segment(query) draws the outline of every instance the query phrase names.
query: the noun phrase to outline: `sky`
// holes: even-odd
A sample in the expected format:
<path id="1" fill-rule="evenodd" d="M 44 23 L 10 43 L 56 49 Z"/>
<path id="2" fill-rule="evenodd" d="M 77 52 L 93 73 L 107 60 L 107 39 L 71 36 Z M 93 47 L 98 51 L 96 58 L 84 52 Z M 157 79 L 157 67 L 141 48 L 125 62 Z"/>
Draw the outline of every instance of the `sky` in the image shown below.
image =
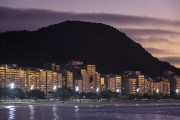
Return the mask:
<path id="1" fill-rule="evenodd" d="M 179 49 L 180 41 L 180 0 L 0 0 L 0 32 L 3 32 L 15 30 L 33 30 L 53 24 L 62 22 L 68 20 L 78 20 L 94 22 L 98 22 L 110 25 L 116 28 L 125 33 L 136 42 L 140 43 L 144 48 L 154 56 L 161 60 L 166 61 L 170 63 L 175 66 L 180 68 L 180 47 Z"/>

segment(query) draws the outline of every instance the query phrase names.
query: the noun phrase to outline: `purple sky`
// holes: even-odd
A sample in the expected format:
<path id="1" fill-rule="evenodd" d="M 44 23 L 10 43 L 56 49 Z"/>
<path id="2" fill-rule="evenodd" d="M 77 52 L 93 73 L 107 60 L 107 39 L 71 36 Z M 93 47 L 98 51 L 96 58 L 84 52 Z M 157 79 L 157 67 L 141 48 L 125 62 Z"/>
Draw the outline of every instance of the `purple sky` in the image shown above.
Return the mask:
<path id="1" fill-rule="evenodd" d="M 46 26 L 57 23 L 67 20 L 81 20 L 95 22 L 99 22 L 111 25 L 124 32 L 134 40 L 140 43 L 151 53 L 162 60 L 167 61 L 180 68 L 180 50 L 178 45 L 180 44 L 180 13 L 179 15 L 180 7 L 180 0 L 122 0 L 58 0 L 0 0 L 0 32 L 8 31 L 13 30 L 35 30 L 41 27 Z"/>

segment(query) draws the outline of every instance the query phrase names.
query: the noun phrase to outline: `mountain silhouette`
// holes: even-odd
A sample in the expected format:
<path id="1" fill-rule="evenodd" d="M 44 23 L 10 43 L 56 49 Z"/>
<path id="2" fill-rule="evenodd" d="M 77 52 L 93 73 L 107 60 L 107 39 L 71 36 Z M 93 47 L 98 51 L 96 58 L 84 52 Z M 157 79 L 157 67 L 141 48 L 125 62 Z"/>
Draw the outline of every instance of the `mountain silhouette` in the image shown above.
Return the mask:
<path id="1" fill-rule="evenodd" d="M 72 60 L 80 60 L 85 62 L 85 64 L 96 64 L 98 72 L 105 74 L 108 73 L 120 73 L 126 70 L 137 70 L 141 71 L 146 75 L 153 77 L 162 75 L 163 71 L 170 70 L 176 74 L 180 74 L 180 69 L 176 68 L 168 63 L 160 61 L 145 50 L 140 44 L 135 42 L 125 35 L 125 34 L 110 26 L 99 23 L 95 23 L 76 21 L 66 21 L 61 23 L 41 28 L 35 31 L 16 31 L 10 32 L 0 33 L 0 55 L 1 53 L 0 62 L 2 64 L 6 63 L 8 64 L 12 63 L 16 63 L 23 66 L 42 67 L 43 64 L 53 62 L 58 64 L 62 63 L 66 63 Z"/>

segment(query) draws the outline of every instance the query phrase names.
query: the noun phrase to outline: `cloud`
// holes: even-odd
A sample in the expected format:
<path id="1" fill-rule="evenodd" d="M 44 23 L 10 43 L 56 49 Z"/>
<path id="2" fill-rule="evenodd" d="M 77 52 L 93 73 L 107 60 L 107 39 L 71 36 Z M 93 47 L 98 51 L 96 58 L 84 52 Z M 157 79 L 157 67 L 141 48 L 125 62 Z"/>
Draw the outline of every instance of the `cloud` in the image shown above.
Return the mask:
<path id="1" fill-rule="evenodd" d="M 119 28 L 119 30 L 125 33 L 129 36 L 134 40 L 139 43 L 164 43 L 173 44 L 177 42 L 173 40 L 175 37 L 180 36 L 180 32 L 173 31 L 169 30 L 153 29 L 144 29 L 136 28 L 138 29 L 134 28 Z"/>
<path id="2" fill-rule="evenodd" d="M 180 56 L 174 56 L 170 57 L 165 57 L 159 58 L 160 60 L 169 62 L 173 64 L 180 64 Z"/>
<path id="3" fill-rule="evenodd" d="M 145 48 L 146 50 L 153 54 L 167 54 L 165 55 L 170 54 L 175 54 L 175 52 L 174 51 L 161 49 L 155 48 Z"/>
<path id="4" fill-rule="evenodd" d="M 144 43 L 150 43 L 148 42 L 153 43 L 164 43 L 162 42 L 172 44 L 174 43 L 172 42 L 166 38 L 156 37 L 153 36 L 153 37 L 144 38 L 140 37 L 133 37 L 133 40 L 137 41 L 135 42 Z"/>
<path id="5" fill-rule="evenodd" d="M 47 10 L 35 9 L 17 9 L 4 7 L 0 7 L 0 31 L 15 30 L 20 30 L 24 29 L 29 30 L 35 30 L 41 27 L 61 22 L 67 20 L 80 20 L 94 22 L 99 22 L 115 26 L 115 27 L 120 26 L 132 26 L 130 25 L 136 26 L 140 26 L 138 25 L 145 26 L 150 25 L 159 26 L 157 25 L 164 26 L 172 26 L 176 27 L 180 26 L 180 21 L 174 21 L 162 19 L 153 18 L 149 17 L 136 16 L 124 15 L 115 14 L 99 13 L 83 13 L 63 12 L 59 12 Z M 149 33 L 153 33 L 155 34 L 156 33 L 150 30 L 149 29 Z M 162 31 L 163 34 L 166 31 Z M 141 31 L 139 31 L 139 35 Z"/>
<path id="6" fill-rule="evenodd" d="M 168 35 L 166 34 L 171 35 L 180 35 L 180 32 L 177 32 L 168 30 L 154 29 L 143 29 L 129 28 L 119 28 L 119 30 L 124 32 L 132 36 L 143 36 L 141 35 L 146 36 L 152 35 L 150 36 L 155 35 Z"/>

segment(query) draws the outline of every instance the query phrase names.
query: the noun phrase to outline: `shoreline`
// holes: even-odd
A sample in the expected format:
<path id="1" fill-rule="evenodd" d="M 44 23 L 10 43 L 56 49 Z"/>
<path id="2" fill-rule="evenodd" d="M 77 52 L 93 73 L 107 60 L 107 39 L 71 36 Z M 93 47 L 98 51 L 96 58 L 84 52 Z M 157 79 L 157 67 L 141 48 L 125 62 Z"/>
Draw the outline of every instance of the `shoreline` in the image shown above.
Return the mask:
<path id="1" fill-rule="evenodd" d="M 81 102 L 76 102 L 68 101 L 64 102 L 60 101 L 51 102 L 47 101 L 49 102 L 22 102 L 16 103 L 17 102 L 7 103 L 0 102 L 0 109 L 1 107 L 12 106 L 31 106 L 29 105 L 36 106 L 81 106 L 81 107 L 85 106 L 89 107 L 87 106 L 105 106 L 103 105 L 108 106 L 108 105 L 123 106 L 129 106 L 133 105 L 131 106 L 144 105 L 180 105 L 180 101 L 179 100 L 177 101 L 113 101 L 111 102 L 107 101 L 103 102 L 99 101 Z"/>

